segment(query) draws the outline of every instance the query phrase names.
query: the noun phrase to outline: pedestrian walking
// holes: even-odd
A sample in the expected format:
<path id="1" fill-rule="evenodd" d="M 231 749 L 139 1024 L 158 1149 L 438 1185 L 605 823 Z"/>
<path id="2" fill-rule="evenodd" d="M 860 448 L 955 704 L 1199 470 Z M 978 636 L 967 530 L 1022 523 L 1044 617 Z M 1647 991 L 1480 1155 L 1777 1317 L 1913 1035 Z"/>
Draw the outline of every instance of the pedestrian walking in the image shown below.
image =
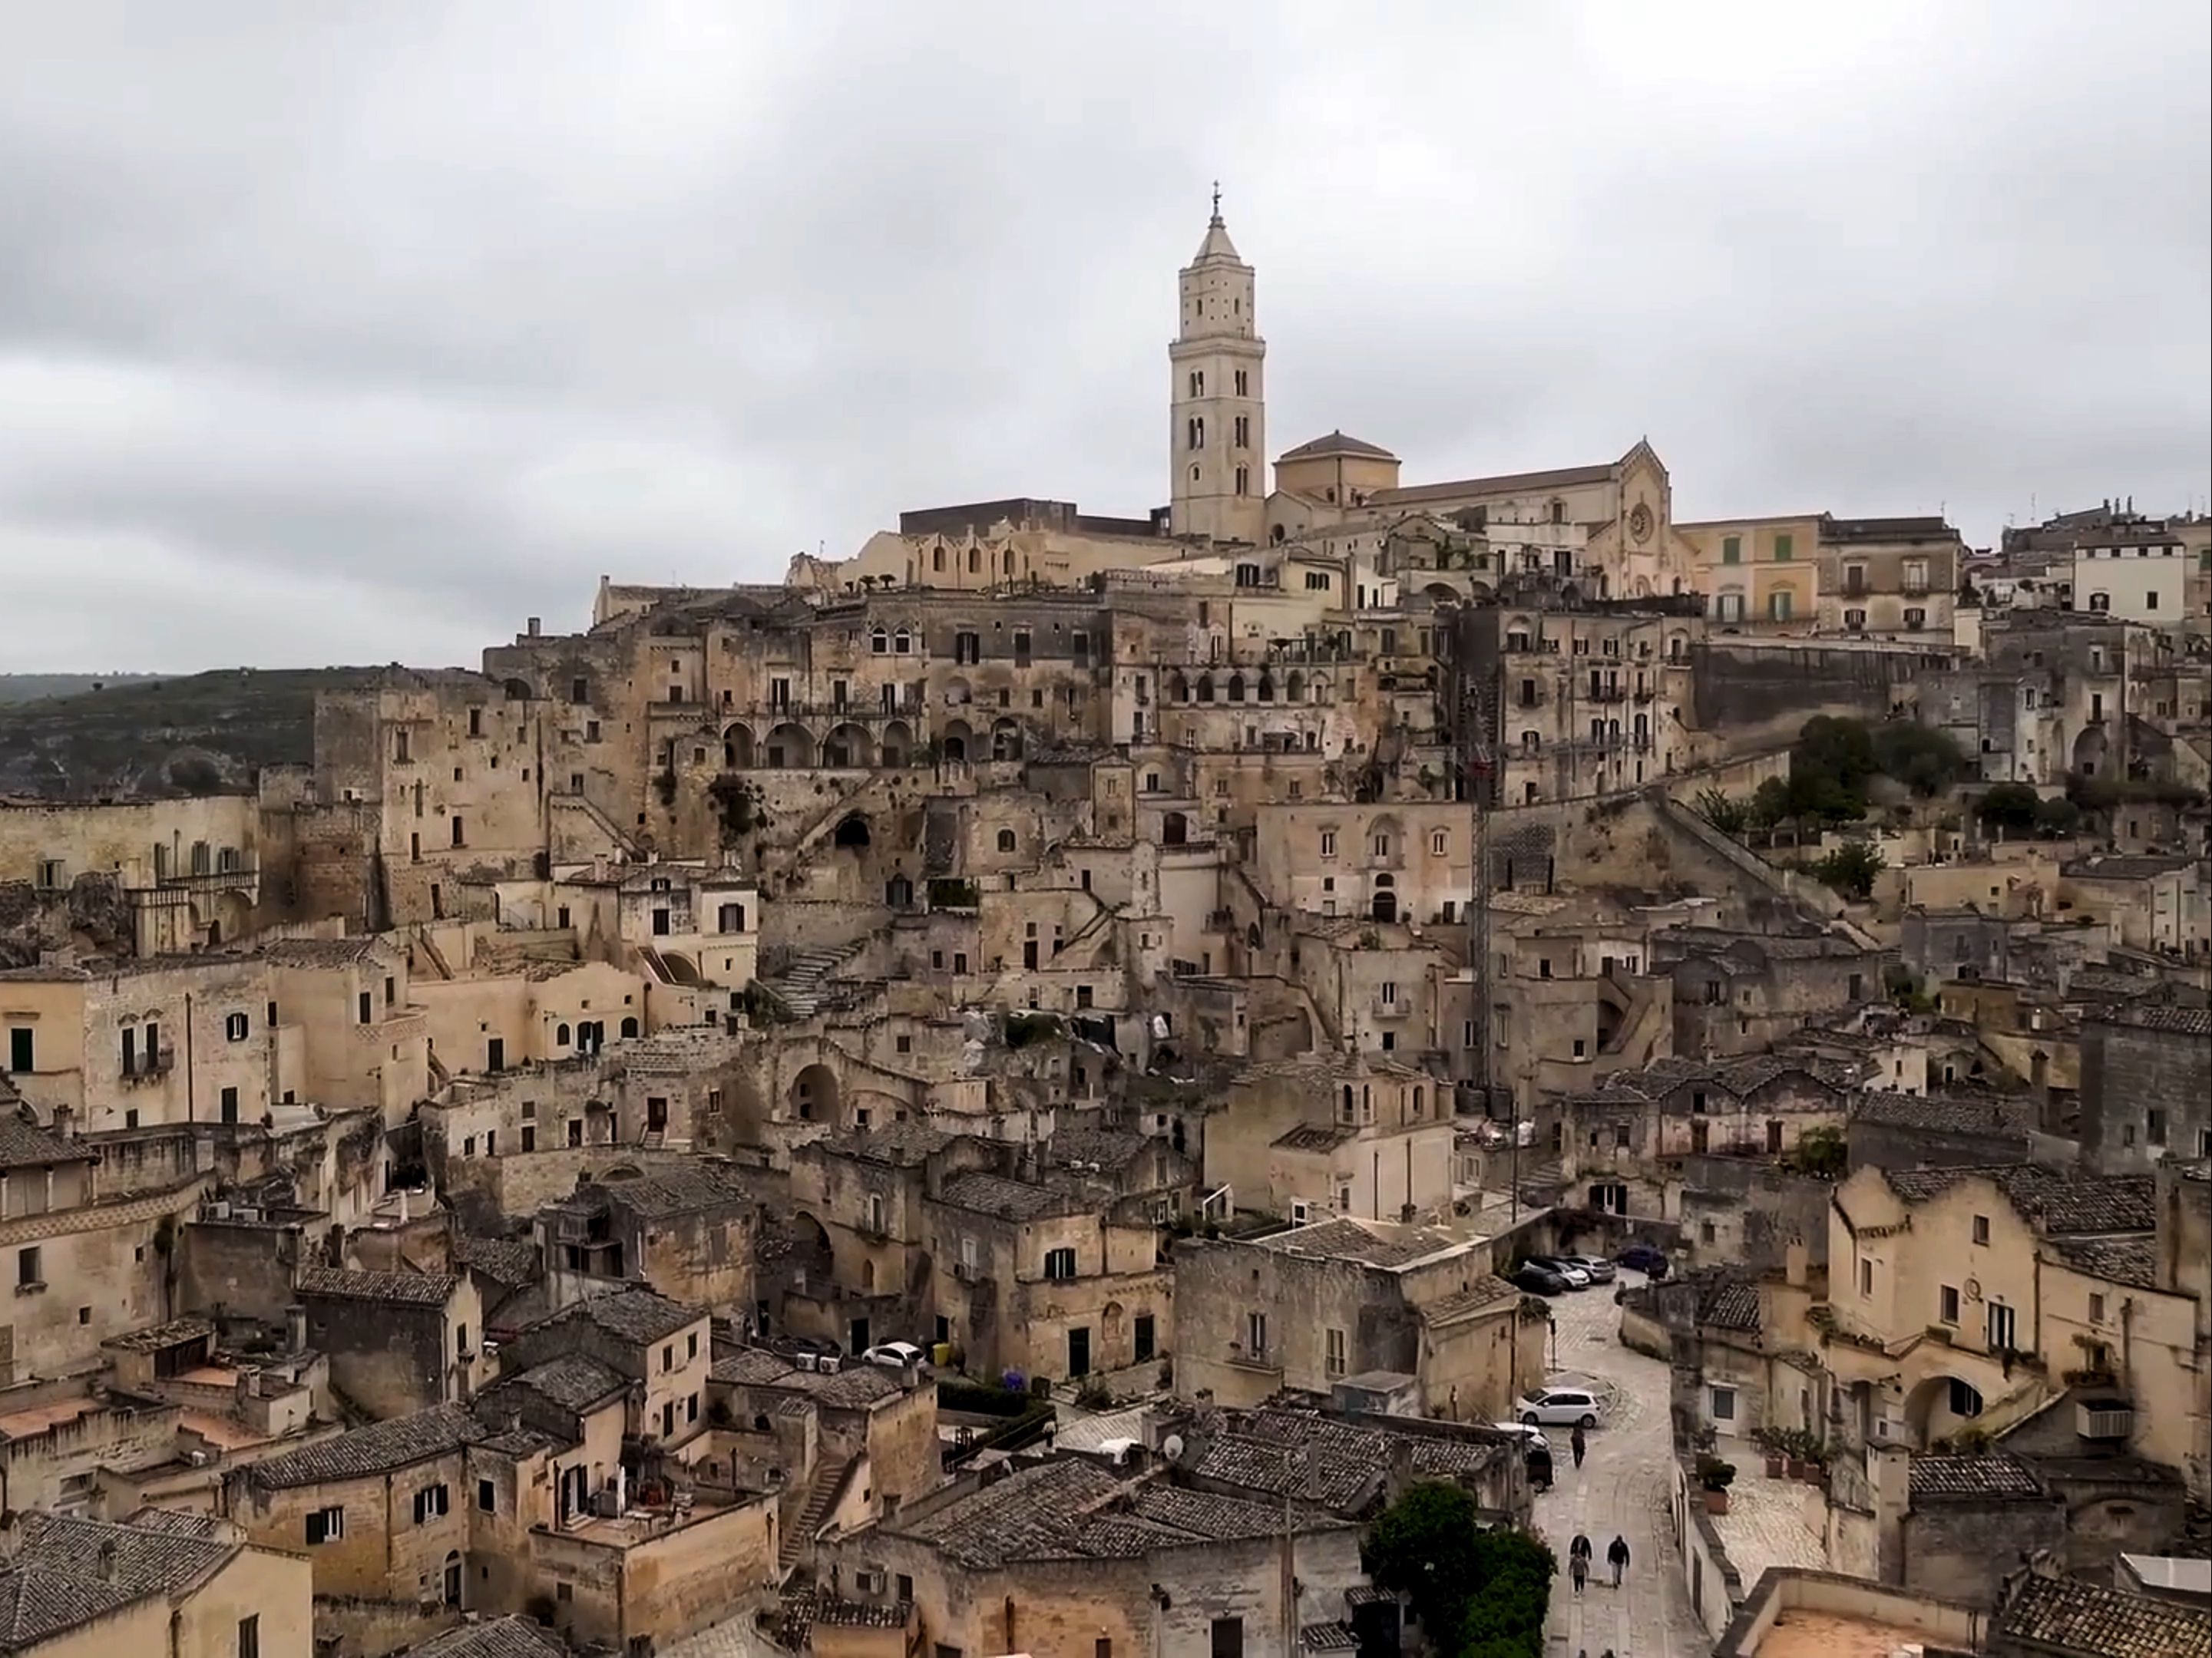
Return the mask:
<path id="1" fill-rule="evenodd" d="M 1587 1563 L 1592 1558 L 1594 1551 L 1592 1543 L 1586 1534 L 1577 1533 L 1571 1541 L 1570 1549 L 1571 1559 L 1578 1557 Z"/>
<path id="2" fill-rule="evenodd" d="M 1617 1533 L 1608 1547 L 1607 1558 L 1612 1568 L 1613 1586 L 1617 1588 L 1620 1585 L 1624 1571 L 1631 1563 L 1631 1552 L 1624 1537 Z"/>
<path id="3" fill-rule="evenodd" d="M 1578 1470 L 1583 1464 L 1586 1452 L 1587 1445 L 1583 1430 L 1578 1424 L 1573 1428 L 1571 1436 L 1571 1447 L 1575 1464 Z"/>
<path id="4" fill-rule="evenodd" d="M 1570 1561 L 1571 1576 L 1575 1594 L 1579 1597 L 1584 1590 L 1589 1564 L 1582 1555 L 1571 1555 Z"/>

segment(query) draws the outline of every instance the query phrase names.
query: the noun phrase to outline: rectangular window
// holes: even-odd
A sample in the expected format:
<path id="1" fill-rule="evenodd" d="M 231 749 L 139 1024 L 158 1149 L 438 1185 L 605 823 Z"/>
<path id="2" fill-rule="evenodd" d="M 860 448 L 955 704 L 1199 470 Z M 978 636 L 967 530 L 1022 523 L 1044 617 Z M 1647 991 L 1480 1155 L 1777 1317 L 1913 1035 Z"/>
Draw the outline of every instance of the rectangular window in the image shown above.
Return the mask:
<path id="1" fill-rule="evenodd" d="M 2017 1332 L 2014 1309 L 2001 1303 L 1992 1301 L 1988 1306 L 1988 1345 L 1994 1352 L 2015 1350 Z"/>
<path id="2" fill-rule="evenodd" d="M 1343 1329 L 1329 1328 L 1325 1331 L 1325 1373 L 1331 1377 L 1339 1377 L 1346 1374 L 1347 1357 L 1346 1333 Z"/>
<path id="3" fill-rule="evenodd" d="M 237 1625 L 237 1638 L 236 1658 L 260 1658 L 258 1613 L 247 1615 L 240 1619 Z"/>
<path id="4" fill-rule="evenodd" d="M 441 1483 L 422 1487 L 415 1493 L 413 1500 L 413 1514 L 415 1523 L 422 1524 L 431 1518 L 443 1515 L 449 1512 L 447 1487 Z"/>
<path id="5" fill-rule="evenodd" d="M 477 1485 L 477 1506 L 481 1512 L 492 1513 L 496 1511 L 495 1482 L 486 1479 L 480 1479 Z"/>
<path id="6" fill-rule="evenodd" d="M 2094 1293 L 2088 1297 L 2088 1320 L 2094 1324 L 2103 1322 L 2105 1316 L 2105 1298 L 2102 1294 Z"/>
<path id="7" fill-rule="evenodd" d="M 1045 1254 L 1043 1267 L 1045 1278 L 1052 1280 L 1072 1279 L 1076 1276 L 1076 1254 L 1071 1247 L 1050 1249 Z"/>
<path id="8" fill-rule="evenodd" d="M 1858 1292 L 1863 1298 L 1871 1297 L 1873 1291 L 1874 1265 L 1870 1260 L 1861 1260 L 1858 1264 Z"/>
<path id="9" fill-rule="evenodd" d="M 1246 1331 L 1248 1354 L 1256 1359 L 1263 1357 L 1267 1350 L 1267 1320 L 1264 1312 L 1255 1311 L 1248 1313 Z"/>
<path id="10" fill-rule="evenodd" d="M 40 1251 L 37 1246 L 21 1248 L 18 1253 L 16 1283 L 19 1288 L 27 1288 L 43 1284 L 40 1260 Z"/>
<path id="11" fill-rule="evenodd" d="M 1212 1622 L 1210 1658 L 1244 1658 L 1243 1631 L 1241 1617 L 1215 1618 Z"/>
<path id="12" fill-rule="evenodd" d="M 1736 565 L 1741 562 L 1741 538 L 1734 535 L 1723 537 L 1722 549 L 1722 561 L 1724 565 Z"/>
<path id="13" fill-rule="evenodd" d="M 373 1022 L 373 999 L 370 993 L 363 992 L 357 998 L 357 1012 L 358 1023 L 366 1024 Z"/>
<path id="14" fill-rule="evenodd" d="M 1987 1216 L 1977 1215 L 1972 1218 L 1972 1242 L 1978 1246 L 1987 1246 L 1990 1239 L 1990 1220 Z"/>
<path id="15" fill-rule="evenodd" d="M 1732 1388 L 1715 1386 L 1710 1389 L 1710 1405 L 1711 1419 L 1716 1422 L 1733 1422 L 1735 1417 L 1736 1391 Z"/>
<path id="16" fill-rule="evenodd" d="M 304 1536 L 307 1546 L 313 1546 L 340 1540 L 344 1536 L 344 1512 L 342 1507 L 332 1506 L 308 1513 L 305 1517 Z"/>
<path id="17" fill-rule="evenodd" d="M 9 1029 L 9 1071 L 19 1074 L 29 1074 L 34 1071 L 34 1033 L 30 1028 L 18 1026 Z"/>
<path id="18" fill-rule="evenodd" d="M 1156 1327 L 1154 1316 L 1151 1313 L 1136 1315 L 1133 1327 L 1133 1357 L 1135 1363 L 1147 1362 L 1154 1357 L 1156 1343 Z"/>
<path id="19" fill-rule="evenodd" d="M 1944 1324 L 1957 1325 L 1960 1315 L 1960 1291 L 1955 1286 L 1943 1285 L 1939 1291 L 1940 1319 Z"/>
<path id="20" fill-rule="evenodd" d="M 1794 544 L 1793 537 L 1790 532 L 1777 533 L 1773 539 L 1775 562 L 1790 562 L 1794 555 Z"/>

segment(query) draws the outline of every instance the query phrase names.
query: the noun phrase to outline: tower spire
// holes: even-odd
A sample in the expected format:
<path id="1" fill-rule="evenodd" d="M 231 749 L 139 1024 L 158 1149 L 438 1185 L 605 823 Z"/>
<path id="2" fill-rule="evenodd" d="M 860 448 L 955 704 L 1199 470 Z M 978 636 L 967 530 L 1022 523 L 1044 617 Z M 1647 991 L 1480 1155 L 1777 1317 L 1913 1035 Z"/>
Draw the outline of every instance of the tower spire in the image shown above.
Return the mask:
<path id="1" fill-rule="evenodd" d="M 1218 225 L 1222 222 L 1220 211 L 1221 191 L 1219 180 L 1212 180 L 1211 223 Z"/>

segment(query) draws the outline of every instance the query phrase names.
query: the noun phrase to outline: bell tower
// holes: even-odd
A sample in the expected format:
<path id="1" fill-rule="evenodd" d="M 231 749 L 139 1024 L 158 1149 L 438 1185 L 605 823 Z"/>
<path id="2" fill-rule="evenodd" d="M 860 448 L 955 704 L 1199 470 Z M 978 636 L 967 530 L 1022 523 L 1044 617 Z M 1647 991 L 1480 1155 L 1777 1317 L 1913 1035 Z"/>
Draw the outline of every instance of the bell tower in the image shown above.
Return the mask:
<path id="1" fill-rule="evenodd" d="M 1254 270 L 1239 256 L 1224 227 L 1217 183 L 1207 230 L 1195 257 L 1179 274 L 1179 332 L 1171 345 L 1170 525 L 1172 534 L 1256 544 L 1261 539 L 1267 489 L 1264 405 L 1264 343 L 1256 331 Z"/>

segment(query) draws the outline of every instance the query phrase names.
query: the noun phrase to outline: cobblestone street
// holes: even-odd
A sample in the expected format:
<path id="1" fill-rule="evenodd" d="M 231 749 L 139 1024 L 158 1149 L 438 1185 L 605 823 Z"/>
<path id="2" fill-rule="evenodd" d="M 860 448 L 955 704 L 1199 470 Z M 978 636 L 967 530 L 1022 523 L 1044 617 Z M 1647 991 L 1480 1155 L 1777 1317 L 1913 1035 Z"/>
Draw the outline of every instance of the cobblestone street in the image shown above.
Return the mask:
<path id="1" fill-rule="evenodd" d="M 1551 1298 L 1556 1322 L 1555 1381 L 1586 1383 L 1609 1401 L 1600 1428 L 1588 1436 L 1587 1459 L 1579 1471 L 1574 1467 L 1565 1429 L 1551 1429 L 1556 1484 L 1535 1500 L 1535 1521 L 1560 1562 L 1550 1628 L 1551 1658 L 1598 1658 L 1609 1647 L 1617 1658 L 1702 1658 L 1711 1644 L 1690 1611 L 1668 1511 L 1671 1455 L 1667 1366 L 1618 1343 L 1619 1311 L 1609 1286 Z M 1578 1531 L 1591 1539 L 1594 1554 L 1589 1588 L 1577 1598 L 1565 1565 L 1568 1543 Z M 1612 1589 L 1604 1552 L 1616 1533 L 1628 1542 L 1632 1561 L 1620 1590 Z M 1623 1272 L 1623 1283 L 1641 1283 L 1641 1275 Z"/>

